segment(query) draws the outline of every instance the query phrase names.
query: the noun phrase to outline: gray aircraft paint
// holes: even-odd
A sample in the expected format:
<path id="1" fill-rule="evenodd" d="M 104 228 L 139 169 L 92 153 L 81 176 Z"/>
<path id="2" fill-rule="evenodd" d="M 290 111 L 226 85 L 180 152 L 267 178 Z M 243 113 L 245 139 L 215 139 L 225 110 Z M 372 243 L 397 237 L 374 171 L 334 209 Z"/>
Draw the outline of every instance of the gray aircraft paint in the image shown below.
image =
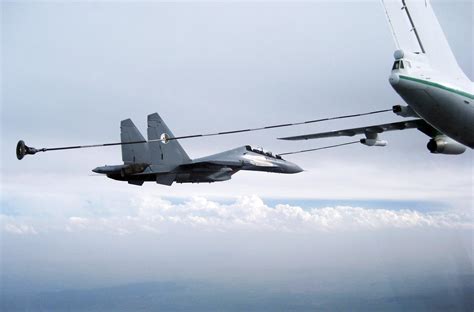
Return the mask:
<path id="1" fill-rule="evenodd" d="M 130 182 L 130 184 L 141 185 L 146 181 L 153 181 L 159 184 L 170 185 L 174 182 L 181 183 L 199 183 L 206 182 L 210 183 L 230 180 L 233 174 L 241 170 L 256 171 L 290 174 L 303 171 L 299 166 L 261 149 L 254 149 L 248 145 L 205 157 L 191 160 L 177 140 L 167 140 L 168 137 L 175 137 L 165 123 L 158 114 L 148 115 L 148 142 L 122 145 L 123 165 L 104 166 L 95 168 L 93 172 L 104 174 L 111 179 Z M 129 142 L 144 141 L 143 137 L 130 119 L 121 121 L 121 139 L 123 143 Z"/>

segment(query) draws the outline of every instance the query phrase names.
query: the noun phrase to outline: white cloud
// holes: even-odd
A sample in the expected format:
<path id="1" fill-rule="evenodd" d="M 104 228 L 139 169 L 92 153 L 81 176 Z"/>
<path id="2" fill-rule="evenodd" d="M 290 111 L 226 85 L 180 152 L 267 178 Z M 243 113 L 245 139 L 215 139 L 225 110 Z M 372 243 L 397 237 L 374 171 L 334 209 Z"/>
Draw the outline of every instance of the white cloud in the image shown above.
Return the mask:
<path id="1" fill-rule="evenodd" d="M 130 199 L 130 206 L 127 215 L 99 216 L 73 216 L 65 218 L 60 215 L 49 217 L 47 222 L 40 218 L 23 216 L 19 217 L 11 216 L 1 218 L 6 225 L 2 228 L 9 233 L 24 234 L 35 234 L 39 232 L 62 231 L 74 232 L 89 231 L 103 231 L 123 235 L 140 232 L 155 232 L 172 231 L 176 229 L 188 228 L 209 231 L 232 231 L 236 230 L 257 231 L 313 232 L 328 231 L 339 231 L 370 230 L 400 228 L 441 228 L 470 229 L 474 228 L 474 223 L 470 214 L 456 211 L 423 212 L 411 210 L 370 209 L 358 207 L 340 206 L 320 208 L 305 208 L 284 204 L 278 204 L 273 207 L 266 205 L 260 197 L 254 196 L 243 196 L 231 203 L 221 203 L 201 197 L 193 197 L 181 203 L 174 203 L 157 196 L 141 196 Z"/>
<path id="2" fill-rule="evenodd" d="M 7 233 L 23 235 L 26 234 L 37 234 L 37 232 L 33 226 L 19 223 L 7 223 L 3 225 L 3 231 L 7 232 Z"/>

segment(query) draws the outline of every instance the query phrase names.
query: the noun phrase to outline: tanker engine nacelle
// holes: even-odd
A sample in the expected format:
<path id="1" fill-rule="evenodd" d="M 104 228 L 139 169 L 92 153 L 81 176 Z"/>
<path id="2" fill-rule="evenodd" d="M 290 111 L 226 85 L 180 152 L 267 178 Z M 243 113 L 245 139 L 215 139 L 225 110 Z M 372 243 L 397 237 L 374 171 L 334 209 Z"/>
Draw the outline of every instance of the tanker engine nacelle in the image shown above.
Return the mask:
<path id="1" fill-rule="evenodd" d="M 429 141 L 427 145 L 428 150 L 432 153 L 439 154 L 457 155 L 461 154 L 465 152 L 466 148 L 465 146 L 457 142 L 446 136 L 442 135 L 434 138 Z"/>
<path id="2" fill-rule="evenodd" d="M 392 107 L 392 111 L 396 114 L 402 117 L 415 117 L 419 118 L 418 114 L 410 107 L 408 106 L 396 105 Z"/>

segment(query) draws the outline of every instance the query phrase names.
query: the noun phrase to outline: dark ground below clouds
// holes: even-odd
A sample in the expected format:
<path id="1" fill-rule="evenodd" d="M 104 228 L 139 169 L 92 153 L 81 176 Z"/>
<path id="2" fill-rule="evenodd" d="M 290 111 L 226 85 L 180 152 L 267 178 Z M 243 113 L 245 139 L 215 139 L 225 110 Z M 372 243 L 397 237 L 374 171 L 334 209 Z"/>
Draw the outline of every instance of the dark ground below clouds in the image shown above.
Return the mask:
<path id="1" fill-rule="evenodd" d="M 305 291 L 295 290 L 284 291 L 265 287 L 225 285 L 191 281 L 183 282 L 151 282 L 131 284 L 104 288 L 51 291 L 16 291 L 10 292 L 2 290 L 0 310 L 5 312 L 10 311 L 179 311 L 378 311 L 474 311 L 474 275 L 460 275 L 453 278 L 458 282 L 454 285 L 444 282 L 447 278 L 432 277 L 423 280 L 392 282 L 390 288 L 382 287 L 379 282 L 355 284 L 340 291 L 331 288 Z"/>

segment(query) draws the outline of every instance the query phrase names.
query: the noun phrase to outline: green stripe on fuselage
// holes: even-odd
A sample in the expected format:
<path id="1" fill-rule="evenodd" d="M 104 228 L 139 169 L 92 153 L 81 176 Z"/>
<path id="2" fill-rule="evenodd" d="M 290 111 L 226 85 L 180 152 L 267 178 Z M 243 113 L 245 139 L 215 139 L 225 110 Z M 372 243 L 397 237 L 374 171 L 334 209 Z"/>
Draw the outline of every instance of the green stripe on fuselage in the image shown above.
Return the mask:
<path id="1" fill-rule="evenodd" d="M 470 99 L 474 99 L 474 95 L 467 92 L 462 91 L 447 87 L 438 83 L 433 82 L 420 79 L 402 75 L 399 75 L 400 78 L 403 79 L 416 82 L 427 85 L 439 88 L 456 94 L 466 97 Z"/>

